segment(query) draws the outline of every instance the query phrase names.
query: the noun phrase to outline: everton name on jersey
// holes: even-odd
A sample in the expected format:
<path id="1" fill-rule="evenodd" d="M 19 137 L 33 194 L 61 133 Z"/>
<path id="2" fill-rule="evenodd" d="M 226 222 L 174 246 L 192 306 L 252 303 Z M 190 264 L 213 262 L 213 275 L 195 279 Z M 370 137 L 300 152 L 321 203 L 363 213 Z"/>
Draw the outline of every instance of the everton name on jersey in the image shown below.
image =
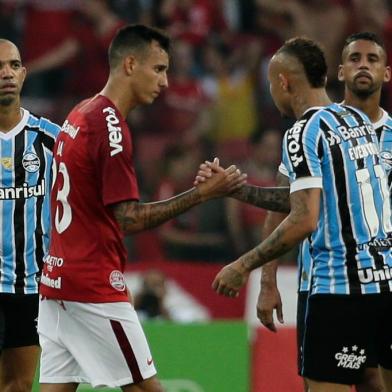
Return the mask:
<path id="1" fill-rule="evenodd" d="M 127 255 L 122 241 L 123 237 L 110 205 L 127 200 L 138 200 L 139 194 L 132 159 L 131 134 L 125 121 L 112 102 L 105 97 L 99 95 L 89 100 L 83 101 L 72 110 L 62 127 L 54 149 L 54 182 L 51 197 L 52 235 L 49 252 L 45 260 L 41 281 L 40 293 L 48 298 L 60 299 L 83 302 L 108 302 L 127 301 L 127 293 L 123 273 Z"/>
<path id="2" fill-rule="evenodd" d="M 391 214 L 390 199 L 385 162 L 382 161 L 376 133 L 368 118 L 361 112 L 351 107 L 335 104 L 322 108 L 311 108 L 286 132 L 283 145 L 283 164 L 289 171 L 291 193 L 308 188 L 321 188 L 320 216 L 317 230 L 310 236 L 310 247 L 313 264 L 311 294 L 372 294 L 392 291 L 391 222 Z"/>
<path id="3" fill-rule="evenodd" d="M 60 127 L 44 118 L 33 115 L 26 110 L 22 109 L 22 118 L 15 128 L 5 133 L 0 132 L 0 213 L 1 219 L 0 248 L 0 293 L 34 294 L 38 292 L 38 280 L 43 258 L 47 253 L 49 244 L 50 224 L 49 199 L 51 180 L 52 150 Z"/>

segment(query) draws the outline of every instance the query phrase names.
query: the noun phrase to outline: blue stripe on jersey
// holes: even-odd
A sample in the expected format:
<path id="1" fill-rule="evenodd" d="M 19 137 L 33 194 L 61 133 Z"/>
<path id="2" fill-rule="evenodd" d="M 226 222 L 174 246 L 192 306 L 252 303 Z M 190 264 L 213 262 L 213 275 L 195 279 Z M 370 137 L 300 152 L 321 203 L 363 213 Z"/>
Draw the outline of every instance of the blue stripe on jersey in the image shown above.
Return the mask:
<path id="1" fill-rule="evenodd" d="M 376 135 L 364 114 L 355 109 L 335 104 L 318 111 L 309 111 L 285 134 L 283 150 L 283 163 L 289 171 L 291 184 L 298 178 L 310 176 L 322 176 L 323 184 L 322 202 L 318 227 L 311 237 L 312 256 L 314 260 L 312 275 L 312 293 L 368 294 L 391 290 L 390 275 L 384 271 L 392 264 L 390 251 L 376 246 L 375 242 L 386 238 L 390 233 L 390 206 L 385 197 L 386 176 L 382 166 L 378 164 L 378 144 Z"/>
<path id="2" fill-rule="evenodd" d="M 381 162 L 382 162 L 388 175 L 388 180 L 390 196 L 392 200 L 392 117 L 385 112 L 384 112 L 381 120 L 374 124 L 376 133 L 379 141 Z M 308 240 L 304 240 L 300 247 L 298 256 L 299 276 L 299 292 L 310 291 L 311 273 L 312 263 Z M 333 280 L 333 276 L 334 276 L 332 268 L 333 253 L 331 250 L 329 267 L 332 287 L 334 287 Z M 336 203 L 336 209 L 329 212 L 334 216 L 331 221 L 335 220 L 338 213 L 338 206 Z M 332 248 L 330 240 L 326 235 L 327 246 Z M 323 202 L 323 208 L 326 209 L 326 202 L 324 197 Z M 325 233 L 327 234 L 329 230 L 326 228 Z M 333 195 L 337 200 L 337 194 Z M 372 287 L 377 287 L 374 283 Z M 327 220 L 325 224 L 329 224 Z M 367 293 L 369 291 L 365 289 Z"/>
<path id="3" fill-rule="evenodd" d="M 0 138 L 0 156 L 1 160 L 0 183 L 0 209 L 3 220 L 2 229 L 0 277 L 0 292 L 33 294 L 38 292 L 37 274 L 42 266 L 43 258 L 48 251 L 50 227 L 50 200 L 52 153 L 55 139 L 60 131 L 60 127 L 46 119 L 38 117 L 24 111 L 23 119 L 17 126 L 4 137 Z M 12 167 L 6 169 L 5 164 L 8 157 L 12 160 Z"/>
<path id="4" fill-rule="evenodd" d="M 0 291 L 7 293 L 11 292 L 10 287 L 15 283 L 15 275 L 14 271 L 15 267 L 14 259 L 15 247 L 15 233 L 13 216 L 14 216 L 14 202 L 2 202 L 3 206 L 2 210 L 3 214 L 2 233 L 3 243 L 1 266 L 1 270 Z M 11 167 L 9 167 L 7 162 L 10 158 L 10 164 L 14 166 L 14 144 L 12 139 L 10 140 L 1 140 L 1 159 L 5 159 L 2 163 L 2 170 L 1 174 L 2 178 L 2 187 L 9 188 L 13 186 L 15 174 Z"/>

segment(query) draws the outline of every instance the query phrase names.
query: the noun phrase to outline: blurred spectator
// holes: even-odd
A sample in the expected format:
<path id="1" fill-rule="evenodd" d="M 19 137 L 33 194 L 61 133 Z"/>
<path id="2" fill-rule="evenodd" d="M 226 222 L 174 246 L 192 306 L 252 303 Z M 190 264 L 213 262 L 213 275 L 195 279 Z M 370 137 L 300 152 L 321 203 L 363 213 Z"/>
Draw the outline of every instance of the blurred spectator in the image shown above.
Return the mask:
<path id="1" fill-rule="evenodd" d="M 145 131 L 155 133 L 159 132 L 160 137 L 165 136 L 163 142 L 166 143 L 175 139 L 181 138 L 183 143 L 193 144 L 199 140 L 209 127 L 209 121 L 208 114 L 206 109 L 208 104 L 207 99 L 202 89 L 200 81 L 194 77 L 194 55 L 193 48 L 187 41 L 179 40 L 174 43 L 172 50 L 171 66 L 169 72 L 169 86 L 154 106 L 145 109 L 146 114 L 144 127 Z"/>
<path id="2" fill-rule="evenodd" d="M 334 96 L 338 95 L 340 85 L 337 80 L 337 75 L 336 70 L 340 60 L 341 47 L 348 32 L 350 19 L 348 10 L 338 1 L 334 0 L 257 0 L 262 12 L 266 11 L 268 15 L 274 15 L 274 19 L 264 18 L 264 22 L 268 24 L 268 28 L 273 30 L 283 41 L 294 36 L 305 36 L 318 42 L 322 45 L 328 64 L 328 86 L 330 94 Z"/>
<path id="3" fill-rule="evenodd" d="M 212 1 L 206 0 L 163 0 L 161 6 L 161 15 L 166 24 L 166 28 L 174 38 L 185 40 L 195 47 L 199 47 L 204 44 L 208 36 L 214 31 L 222 33 L 227 28 L 223 16 L 221 0 Z"/>
<path id="4" fill-rule="evenodd" d="M 265 187 L 274 186 L 275 182 L 276 172 L 280 162 L 281 152 L 282 135 L 281 131 L 273 129 L 268 129 L 263 131 L 257 130 L 250 138 L 248 144 L 248 158 L 241 167 L 242 171 L 248 174 L 248 183 Z M 261 239 L 261 229 L 264 223 L 267 211 L 248 204 L 242 203 L 229 197 L 227 207 L 229 218 L 229 227 L 231 235 L 235 244 L 237 254 L 241 254 L 257 245 Z"/>
<path id="5" fill-rule="evenodd" d="M 26 82 L 24 95 L 33 95 L 41 97 L 53 98 L 61 93 L 65 84 L 65 76 L 64 69 L 49 66 L 43 69 L 46 74 L 34 75 L 35 67 L 31 65 L 49 53 L 56 50 L 66 42 L 70 34 L 72 21 L 75 16 L 76 7 L 78 2 L 75 0 L 61 0 L 53 2 L 49 2 L 44 0 L 36 0 L 34 1 L 25 1 L 21 2 L 23 9 L 23 27 L 21 40 L 22 50 L 22 54 L 29 72 L 29 76 Z"/>
<path id="6" fill-rule="evenodd" d="M 221 46 L 211 43 L 205 47 L 203 62 L 206 74 L 203 79 L 203 89 L 211 101 L 211 128 L 208 135 L 214 142 L 222 145 L 223 156 L 219 156 L 224 160 L 232 161 L 233 157 L 241 147 L 255 128 L 258 122 L 258 117 L 256 109 L 255 87 L 257 65 L 260 59 L 262 48 L 259 41 L 242 35 L 231 47 Z"/>
<path id="7" fill-rule="evenodd" d="M 233 256 L 230 238 L 228 234 L 227 215 L 225 207 L 225 199 L 214 199 L 192 209 L 173 219 L 159 229 L 159 235 L 166 258 L 178 260 L 188 260 L 212 262 L 218 262 L 227 261 Z M 173 196 L 193 182 L 195 172 L 198 162 L 202 160 L 200 153 L 197 148 L 186 148 L 182 145 L 172 145 L 167 148 L 164 158 L 164 175 L 158 190 L 158 198 L 168 198 Z"/>
<path id="8" fill-rule="evenodd" d="M 144 273 L 141 290 L 135 295 L 134 302 L 134 307 L 138 314 L 140 320 L 151 319 L 170 319 L 170 316 L 165 304 L 165 298 L 167 294 L 166 281 L 165 275 L 160 270 L 149 270 Z"/>
<path id="9" fill-rule="evenodd" d="M 38 43 L 43 38 L 36 31 L 36 25 L 31 26 L 30 31 L 26 31 L 26 40 L 30 40 L 28 47 L 34 49 L 33 56 L 29 56 L 27 64 L 30 75 L 38 74 L 40 80 L 47 80 L 48 74 L 54 73 L 57 79 L 62 80 L 61 96 L 68 105 L 62 109 L 67 112 L 72 103 L 70 97 L 75 101 L 93 94 L 102 88 L 105 82 L 108 70 L 107 57 L 107 48 L 115 33 L 124 23 L 110 8 L 108 0 L 90 0 L 88 1 L 78 2 L 78 14 L 75 13 L 75 9 L 62 10 L 57 12 L 51 11 L 45 18 L 53 19 L 53 14 L 58 16 L 54 19 L 61 21 L 57 27 L 57 34 L 48 41 L 52 44 L 41 47 Z M 38 12 L 42 19 L 47 11 L 39 10 L 32 10 L 33 14 Z M 40 95 L 41 91 L 36 89 L 36 84 L 33 84 L 35 94 Z M 47 29 L 45 33 L 51 35 L 52 31 Z M 41 50 L 35 51 L 38 46 Z M 29 15 L 26 19 L 31 20 Z"/>

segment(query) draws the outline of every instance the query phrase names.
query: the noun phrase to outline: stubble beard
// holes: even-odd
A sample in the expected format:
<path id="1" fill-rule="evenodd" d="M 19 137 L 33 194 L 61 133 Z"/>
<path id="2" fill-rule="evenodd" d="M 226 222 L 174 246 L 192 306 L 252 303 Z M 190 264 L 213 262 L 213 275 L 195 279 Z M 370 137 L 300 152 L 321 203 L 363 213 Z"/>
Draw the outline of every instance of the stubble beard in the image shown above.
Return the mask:
<path id="1" fill-rule="evenodd" d="M 0 96 L 0 106 L 9 106 L 13 103 L 15 102 L 16 97 L 14 96 L 9 95 L 7 96 Z"/>

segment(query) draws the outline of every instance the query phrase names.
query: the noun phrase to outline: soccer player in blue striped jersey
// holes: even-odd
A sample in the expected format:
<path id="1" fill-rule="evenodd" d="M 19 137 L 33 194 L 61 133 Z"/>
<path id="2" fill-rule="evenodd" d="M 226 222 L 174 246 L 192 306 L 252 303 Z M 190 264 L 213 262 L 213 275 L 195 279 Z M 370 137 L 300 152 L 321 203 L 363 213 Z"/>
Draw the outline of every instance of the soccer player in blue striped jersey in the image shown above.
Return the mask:
<path id="1" fill-rule="evenodd" d="M 339 79 L 345 83 L 345 98 L 344 103 L 362 110 L 369 116 L 376 131 L 380 146 L 381 159 L 388 174 L 388 180 L 390 191 L 392 180 L 392 117 L 379 106 L 383 83 L 388 82 L 390 78 L 390 72 L 387 62 L 386 54 L 383 42 L 373 33 L 363 32 L 349 36 L 345 43 L 342 55 L 342 64 L 339 68 Z M 262 267 L 262 274 L 261 289 L 258 301 L 258 315 L 262 323 L 272 331 L 276 331 L 273 318 L 273 312 L 275 308 L 279 320 L 283 321 L 282 304 L 276 282 L 277 261 L 273 261 Z M 305 325 L 306 304 L 310 285 L 311 259 L 309 251 L 309 244 L 306 239 L 299 248 L 298 263 L 299 278 L 298 293 L 297 325 L 299 364 L 300 370 L 302 341 Z M 382 390 L 377 368 L 378 364 L 376 356 L 368 356 L 367 367 L 363 381 L 356 385 L 357 392 L 378 392 Z M 264 231 L 267 236 L 279 225 L 286 215 L 270 211 Z M 278 180 L 282 186 L 288 185 L 288 171 L 282 164 L 279 169 Z"/>
<path id="2" fill-rule="evenodd" d="M 389 194 L 386 173 L 380 159 L 377 138 L 368 118 L 361 112 L 351 107 L 331 103 L 325 91 L 326 64 L 322 51 L 311 40 L 295 39 L 287 42 L 272 58 L 269 70 L 271 93 L 279 111 L 298 119 L 297 123 L 286 133 L 283 152 L 283 162 L 289 170 L 291 187 L 291 213 L 272 234 L 258 246 L 221 270 L 213 282 L 213 288 L 220 294 L 235 296 L 246 280 L 250 271 L 280 255 L 310 235 L 313 264 L 311 293 L 307 312 L 304 351 L 303 374 L 308 379 L 311 391 L 349 391 L 351 385 L 361 381 L 371 343 L 375 343 L 387 390 L 392 390 L 391 376 L 392 360 L 390 331 L 392 327 L 391 304 L 391 272 L 390 235 L 391 227 Z"/>
<path id="3" fill-rule="evenodd" d="M 5 392 L 10 391 L 31 391 L 39 352 L 36 324 L 38 315 L 38 293 L 39 273 L 48 248 L 50 223 L 49 206 L 49 195 L 51 184 L 52 148 L 61 127 L 42 117 L 38 117 L 21 107 L 20 94 L 27 71 L 22 64 L 18 48 L 8 40 L 0 39 L 0 214 L 1 218 L 0 251 L 0 390 Z"/>

